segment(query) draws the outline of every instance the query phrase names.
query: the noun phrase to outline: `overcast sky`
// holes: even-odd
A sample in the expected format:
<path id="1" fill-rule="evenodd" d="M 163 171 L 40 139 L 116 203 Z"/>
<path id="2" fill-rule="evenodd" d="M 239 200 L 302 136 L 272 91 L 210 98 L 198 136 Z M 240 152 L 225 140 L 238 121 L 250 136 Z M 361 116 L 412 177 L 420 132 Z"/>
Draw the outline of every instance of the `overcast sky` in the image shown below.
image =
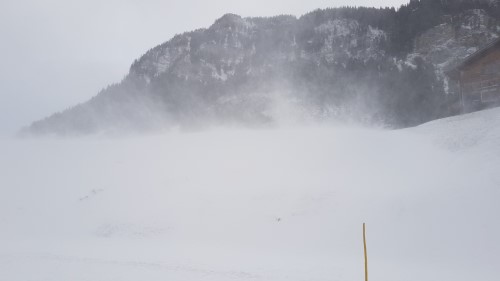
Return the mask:
<path id="1" fill-rule="evenodd" d="M 151 48 L 167 40 L 176 34 L 211 25 L 217 18 L 229 12 L 245 16 L 270 16 L 280 14 L 292 14 L 298 16 L 318 8 L 345 6 L 400 6 L 409 0 L 247 0 L 223 0 L 217 1 L 195 0 L 172 1 L 150 0 L 0 0 L 0 51 L 2 59 L 0 66 L 0 135 L 15 133 L 19 128 L 55 112 L 84 101 L 97 94 L 99 90 L 112 83 L 120 81 L 127 72 L 131 63 Z"/>

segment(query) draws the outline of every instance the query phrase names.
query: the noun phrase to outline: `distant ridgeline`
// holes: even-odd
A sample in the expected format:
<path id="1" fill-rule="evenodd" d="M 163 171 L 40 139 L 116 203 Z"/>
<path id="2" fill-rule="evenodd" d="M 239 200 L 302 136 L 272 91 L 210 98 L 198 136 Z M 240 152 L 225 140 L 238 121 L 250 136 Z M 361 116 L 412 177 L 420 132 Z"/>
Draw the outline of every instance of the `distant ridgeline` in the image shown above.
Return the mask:
<path id="1" fill-rule="evenodd" d="M 35 134 L 82 134 L 118 130 L 155 130 L 173 127 L 196 127 L 215 123 L 259 126 L 288 120 L 291 116 L 299 120 L 347 120 L 397 128 L 410 126 L 457 113 L 458 96 L 455 85 L 449 82 L 444 72 L 483 45 L 497 38 L 500 33 L 500 1 L 421 0 L 412 2 L 397 9 L 356 8 L 346 7 L 313 11 L 298 18 L 286 15 L 267 18 L 242 18 L 238 15 L 228 14 L 215 21 L 212 26 L 179 35 L 152 49 L 132 64 L 129 74 L 119 83 L 106 88 L 89 101 L 34 123 L 23 132 Z"/>

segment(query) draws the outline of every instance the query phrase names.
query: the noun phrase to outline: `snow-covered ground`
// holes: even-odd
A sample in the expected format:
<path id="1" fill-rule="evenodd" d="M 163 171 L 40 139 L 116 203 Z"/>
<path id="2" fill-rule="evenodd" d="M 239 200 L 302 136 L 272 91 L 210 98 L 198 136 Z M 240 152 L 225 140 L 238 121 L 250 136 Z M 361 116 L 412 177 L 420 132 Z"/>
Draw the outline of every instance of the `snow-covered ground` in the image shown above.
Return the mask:
<path id="1" fill-rule="evenodd" d="M 404 130 L 391 131 L 338 127 L 318 127 L 265 130 L 217 130 L 126 138 L 46 139 L 0 140 L 0 281 L 57 281 L 254 280 L 354 281 L 363 279 L 362 223 L 367 222 L 370 280 L 404 281 L 441 280 L 465 280 L 497 281 L 500 258 L 500 108 L 443 120 Z"/>

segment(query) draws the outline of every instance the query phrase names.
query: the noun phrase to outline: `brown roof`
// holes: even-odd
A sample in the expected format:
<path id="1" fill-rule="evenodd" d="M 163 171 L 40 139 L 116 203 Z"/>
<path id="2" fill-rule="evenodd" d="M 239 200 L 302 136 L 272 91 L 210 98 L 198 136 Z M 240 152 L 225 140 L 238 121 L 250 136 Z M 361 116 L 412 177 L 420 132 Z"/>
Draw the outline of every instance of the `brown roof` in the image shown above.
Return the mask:
<path id="1" fill-rule="evenodd" d="M 459 73 L 459 71 L 485 56 L 486 55 L 496 47 L 500 46 L 500 37 L 485 45 L 475 52 L 468 56 L 460 62 L 444 72 L 452 78 L 456 78 L 456 77 Z"/>

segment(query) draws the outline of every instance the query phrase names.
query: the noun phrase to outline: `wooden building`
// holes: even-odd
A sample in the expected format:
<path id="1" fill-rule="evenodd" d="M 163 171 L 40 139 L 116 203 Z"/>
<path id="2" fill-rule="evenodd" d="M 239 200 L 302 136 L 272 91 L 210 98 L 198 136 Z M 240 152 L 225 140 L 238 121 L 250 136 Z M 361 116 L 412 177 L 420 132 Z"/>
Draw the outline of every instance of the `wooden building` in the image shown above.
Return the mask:
<path id="1" fill-rule="evenodd" d="M 470 112 L 500 105 L 500 38 L 485 46 L 468 57 L 458 65 L 447 72 L 448 76 L 459 85 L 459 92 L 461 108 L 462 112 Z"/>

